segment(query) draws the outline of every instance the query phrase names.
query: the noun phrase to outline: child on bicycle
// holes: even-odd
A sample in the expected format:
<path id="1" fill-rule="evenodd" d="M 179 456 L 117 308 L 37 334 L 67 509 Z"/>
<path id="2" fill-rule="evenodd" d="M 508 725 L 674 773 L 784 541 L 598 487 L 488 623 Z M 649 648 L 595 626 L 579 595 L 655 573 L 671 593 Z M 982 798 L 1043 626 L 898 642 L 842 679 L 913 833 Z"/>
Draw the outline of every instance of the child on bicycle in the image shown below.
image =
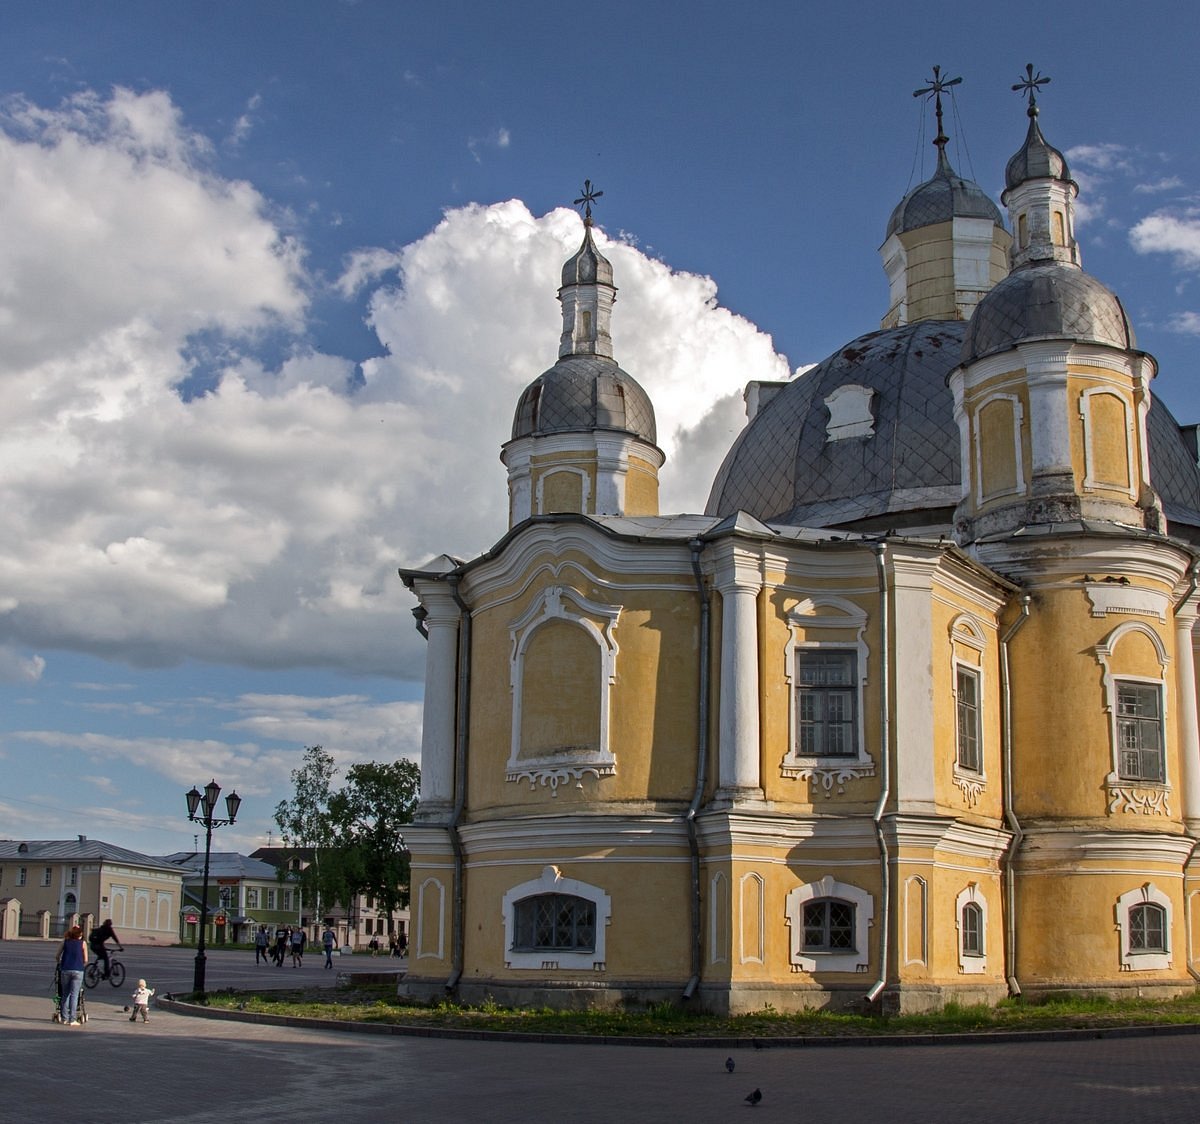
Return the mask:
<path id="1" fill-rule="evenodd" d="M 138 985 L 132 995 L 133 1007 L 129 1022 L 135 1022 L 140 1012 L 143 1023 L 147 1022 L 147 1015 L 150 998 L 155 994 L 155 989 L 147 987 L 147 982 L 144 978 L 138 980 Z"/>

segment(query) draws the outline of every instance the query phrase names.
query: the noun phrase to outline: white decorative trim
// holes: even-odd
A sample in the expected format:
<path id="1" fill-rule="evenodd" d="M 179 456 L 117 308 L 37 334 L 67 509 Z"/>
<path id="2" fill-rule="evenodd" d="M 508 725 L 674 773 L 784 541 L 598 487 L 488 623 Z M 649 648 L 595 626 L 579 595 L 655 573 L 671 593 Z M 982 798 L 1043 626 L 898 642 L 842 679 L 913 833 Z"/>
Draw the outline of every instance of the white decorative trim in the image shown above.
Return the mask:
<path id="1" fill-rule="evenodd" d="M 1096 386 L 1084 390 L 1080 396 L 1079 413 L 1083 426 L 1085 472 L 1083 486 L 1085 490 L 1120 491 L 1135 500 L 1137 492 L 1137 473 L 1135 469 L 1134 427 L 1131 418 L 1130 405 L 1125 396 L 1108 386 Z M 1099 482 L 1094 475 L 1096 466 L 1093 446 L 1092 399 L 1097 396 L 1106 396 L 1115 398 L 1121 406 L 1125 435 L 1127 485 L 1123 487 L 1115 482 Z"/>
<path id="2" fill-rule="evenodd" d="M 1173 923 L 1172 899 L 1148 881 L 1141 886 L 1129 891 L 1117 898 L 1115 906 L 1116 927 L 1119 934 L 1121 971 L 1163 970 L 1172 968 L 1171 943 Z M 1129 921 L 1130 909 L 1143 903 L 1151 903 L 1162 907 L 1165 915 L 1164 937 L 1167 947 L 1166 952 L 1143 952 L 1130 950 L 1131 927 Z"/>
<path id="3" fill-rule="evenodd" d="M 764 941 L 765 919 L 764 911 L 765 889 L 763 878 L 753 871 L 743 875 L 739 882 L 739 937 L 740 963 L 764 963 Z M 749 948 L 747 940 L 748 932 L 755 940 Z M 747 926 L 748 920 L 753 927 L 750 931 Z"/>
<path id="4" fill-rule="evenodd" d="M 585 514 L 589 512 L 591 493 L 591 475 L 587 470 L 568 465 L 552 464 L 545 466 L 544 471 L 539 471 L 536 487 L 536 506 L 533 514 L 546 514 L 544 507 L 544 487 L 546 480 L 555 475 L 562 474 L 574 475 L 581 478 L 581 513 Z"/>
<path id="5" fill-rule="evenodd" d="M 982 626 L 976 617 L 967 613 L 961 612 L 952 619 L 949 628 L 949 636 L 952 643 L 957 642 L 965 645 L 982 653 L 987 647 L 987 636 Z"/>
<path id="6" fill-rule="evenodd" d="M 824 398 L 824 404 L 829 412 L 826 441 L 830 442 L 855 437 L 868 437 L 874 435 L 874 421 L 871 404 L 875 391 L 871 387 L 855 384 L 844 384 Z"/>
<path id="7" fill-rule="evenodd" d="M 1024 422 L 1024 405 L 1016 394 L 992 393 L 975 405 L 973 415 L 976 438 L 974 446 L 975 458 L 976 502 L 978 506 L 1003 496 L 1025 494 L 1025 485 L 1022 440 L 1022 430 Z M 981 414 L 986 407 L 998 401 L 1008 401 L 1012 407 L 1012 433 L 1014 448 L 1014 484 L 1010 487 L 987 493 L 983 491 L 983 466 Z"/>
<path id="8" fill-rule="evenodd" d="M 1091 604 L 1092 617 L 1103 617 L 1109 614 L 1137 614 L 1154 617 L 1164 623 L 1170 598 L 1166 592 L 1113 582 L 1095 581 L 1085 583 L 1084 590 Z"/>
<path id="9" fill-rule="evenodd" d="M 954 750 L 952 760 L 952 782 L 960 791 L 968 808 L 975 808 L 987 786 L 985 728 L 985 679 L 982 666 L 962 660 L 952 654 L 950 687 L 954 720 Z M 976 736 L 979 767 L 974 770 L 963 767 L 959 761 L 958 686 L 958 674 L 960 666 L 974 676 L 977 687 L 976 712 Z M 977 625 L 964 615 L 960 615 L 952 625 L 952 642 L 962 643 L 982 653 L 985 638 Z M 959 622 L 975 625 L 966 635 L 955 630 Z"/>
<path id="10" fill-rule="evenodd" d="M 1109 798 L 1108 811 L 1110 815 L 1122 812 L 1133 814 L 1172 816 L 1169 804 L 1170 787 L 1146 782 L 1122 780 L 1114 771 L 1105 778 L 1105 787 Z"/>
<path id="11" fill-rule="evenodd" d="M 562 969 L 604 971 L 606 964 L 606 931 L 611 918 L 611 898 L 603 889 L 581 881 L 563 877 L 557 866 L 547 865 L 543 869 L 540 877 L 512 887 L 502 897 L 505 968 L 544 970 Z M 515 905 L 525 898 L 548 893 L 570 895 L 591 901 L 595 907 L 595 949 L 578 952 L 555 950 L 551 953 L 541 950 L 526 952 L 514 951 Z"/>
<path id="12" fill-rule="evenodd" d="M 925 879 L 918 875 L 907 877 L 904 884 L 904 918 L 905 965 L 919 964 L 928 965 L 928 885 Z M 910 897 L 915 894 L 919 910 L 919 933 L 920 937 L 917 949 L 912 947 L 910 942 L 911 934 Z"/>
<path id="13" fill-rule="evenodd" d="M 979 892 L 977 883 L 971 881 L 955 898 L 955 924 L 957 939 L 958 968 L 961 974 L 985 974 L 988 969 L 988 900 Z M 980 937 L 982 945 L 982 955 L 968 954 L 964 953 L 962 919 L 964 907 L 969 904 L 977 906 L 981 914 L 981 926 Z"/>
<path id="14" fill-rule="evenodd" d="M 718 871 L 713 876 L 710 883 L 710 959 L 709 964 L 725 963 L 729 961 L 730 921 L 728 880 L 723 871 Z"/>
<path id="15" fill-rule="evenodd" d="M 849 600 L 831 595 L 817 594 L 803 600 L 787 614 L 789 633 L 784 648 L 784 676 L 788 691 L 789 737 L 788 748 L 781 762 L 781 774 L 785 777 L 810 781 L 812 793 L 822 792 L 827 800 L 832 797 L 835 786 L 838 794 L 844 794 L 844 784 L 849 780 L 875 776 L 875 762 L 866 752 L 864 722 L 864 690 L 868 677 L 869 649 L 865 641 L 868 618 L 864 610 Z M 804 756 L 799 753 L 799 726 L 796 710 L 796 652 L 806 649 L 822 650 L 837 649 L 856 651 L 857 656 L 855 757 Z M 855 636 L 852 641 L 827 641 L 811 638 L 815 630 L 851 632 Z M 801 631 L 806 635 L 803 641 L 798 638 Z"/>
<path id="16" fill-rule="evenodd" d="M 869 963 L 869 928 L 873 921 L 874 907 L 872 895 L 860 888 L 842 883 L 827 875 L 816 882 L 804 884 L 788 892 L 785 904 L 785 917 L 790 929 L 790 960 L 793 971 L 822 972 L 842 971 L 849 972 L 865 972 Z M 803 949 L 804 934 L 803 909 L 805 903 L 824 898 L 835 898 L 851 902 L 855 907 L 855 950 L 847 953 L 806 953 Z"/>
<path id="17" fill-rule="evenodd" d="M 442 882 L 435 878 L 427 878 L 421 882 L 417 892 L 417 907 L 414 915 L 418 922 L 415 944 L 415 959 L 431 958 L 444 959 L 445 909 L 446 889 Z M 437 921 L 436 934 L 436 943 L 432 948 L 424 942 L 428 933 L 428 921 L 430 908 L 434 908 Z M 432 906 L 425 899 L 437 894 Z"/>
<path id="18" fill-rule="evenodd" d="M 569 585 L 549 585 L 540 591 L 523 614 L 510 624 L 510 684 L 512 692 L 512 723 L 510 753 L 506 768 L 506 781 L 529 780 L 531 791 L 539 784 L 549 787 L 554 798 L 561 783 L 579 783 L 589 774 L 598 778 L 615 774 L 617 761 L 609 749 L 609 723 L 612 685 L 615 679 L 618 645 L 613 634 L 621 613 L 621 607 L 591 601 Z M 521 749 L 524 661 L 531 639 L 541 626 L 552 620 L 561 620 L 581 628 L 596 642 L 601 658 L 600 681 L 596 686 L 599 696 L 599 743 L 597 747 L 551 753 L 535 757 L 522 757 Z M 575 611 L 567 606 L 567 601 L 574 605 Z"/>

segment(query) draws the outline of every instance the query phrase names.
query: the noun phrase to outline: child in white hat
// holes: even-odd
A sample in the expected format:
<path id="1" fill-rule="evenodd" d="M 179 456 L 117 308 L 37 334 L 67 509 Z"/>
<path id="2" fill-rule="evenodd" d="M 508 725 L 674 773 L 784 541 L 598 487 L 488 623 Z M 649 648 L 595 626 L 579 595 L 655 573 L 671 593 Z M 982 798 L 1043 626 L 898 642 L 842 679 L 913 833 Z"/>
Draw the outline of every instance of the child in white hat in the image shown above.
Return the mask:
<path id="1" fill-rule="evenodd" d="M 146 979 L 139 979 L 137 987 L 133 994 L 133 1009 L 129 1021 L 134 1022 L 140 1013 L 143 1023 L 147 1022 L 147 1015 L 150 998 L 155 994 L 155 990 L 148 987 Z"/>

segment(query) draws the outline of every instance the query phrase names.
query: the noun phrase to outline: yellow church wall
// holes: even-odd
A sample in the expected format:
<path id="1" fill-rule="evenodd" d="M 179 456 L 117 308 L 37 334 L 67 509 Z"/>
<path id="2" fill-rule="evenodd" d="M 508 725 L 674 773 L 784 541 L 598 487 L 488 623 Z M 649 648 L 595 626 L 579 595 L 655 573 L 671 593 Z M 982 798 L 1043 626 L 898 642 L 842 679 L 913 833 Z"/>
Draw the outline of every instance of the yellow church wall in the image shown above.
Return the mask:
<path id="1" fill-rule="evenodd" d="M 1136 420 L 1136 408 L 1128 378 L 1102 369 L 1073 365 L 1069 368 L 1068 389 L 1069 400 L 1075 405 L 1070 414 L 1071 453 L 1079 492 L 1097 494 L 1130 503 L 1130 490 L 1136 491 L 1140 460 Z"/>
<path id="2" fill-rule="evenodd" d="M 540 496 L 540 506 L 535 498 L 534 514 L 547 514 L 559 512 L 575 512 L 585 514 L 594 512 L 597 486 L 597 462 L 595 452 L 584 449 L 576 451 L 566 451 L 532 457 L 530 461 L 530 481 L 534 497 Z"/>
<path id="3" fill-rule="evenodd" d="M 625 484 L 625 513 L 631 517 L 644 516 L 655 516 L 659 514 L 659 484 L 657 467 L 642 459 L 631 456 Z"/>

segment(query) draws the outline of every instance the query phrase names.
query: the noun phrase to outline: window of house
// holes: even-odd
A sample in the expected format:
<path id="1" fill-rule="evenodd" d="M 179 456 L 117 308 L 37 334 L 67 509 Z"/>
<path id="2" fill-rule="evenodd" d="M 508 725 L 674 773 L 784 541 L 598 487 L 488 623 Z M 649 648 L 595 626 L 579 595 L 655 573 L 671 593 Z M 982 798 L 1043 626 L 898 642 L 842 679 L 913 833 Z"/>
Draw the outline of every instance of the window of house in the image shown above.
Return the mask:
<path id="1" fill-rule="evenodd" d="M 276 891 L 273 889 L 266 889 L 266 908 L 269 910 L 275 910 L 276 906 Z"/>
<path id="2" fill-rule="evenodd" d="M 73 887 L 77 885 L 78 879 L 78 867 L 69 867 L 68 885 Z"/>
<path id="3" fill-rule="evenodd" d="M 1143 903 L 1132 907 L 1129 911 L 1129 949 L 1131 953 L 1164 953 L 1168 952 L 1167 941 L 1167 914 L 1163 907 L 1154 903 Z"/>
<path id="4" fill-rule="evenodd" d="M 41 880 L 41 886 L 46 887 L 51 886 L 52 876 L 52 868 L 48 866 L 43 868 Z"/>
<path id="5" fill-rule="evenodd" d="M 972 902 L 968 902 L 962 907 L 960 920 L 961 926 L 961 940 L 963 956 L 976 957 L 984 957 L 984 921 L 983 912 L 979 904 Z"/>
<path id="6" fill-rule="evenodd" d="M 1162 699 L 1160 685 L 1118 679 L 1116 683 L 1117 701 L 1118 771 L 1120 779 L 1156 782 L 1162 783 L 1165 779 L 1164 742 L 1162 724 Z"/>
<path id="7" fill-rule="evenodd" d="M 857 652 L 841 649 L 798 649 L 796 653 L 797 690 L 796 707 L 799 754 L 803 756 L 854 756 L 857 751 Z"/>
<path id="8" fill-rule="evenodd" d="M 17 886 L 25 886 L 27 877 L 27 868 L 23 867 L 18 867 Z"/>
<path id="9" fill-rule="evenodd" d="M 289 910 L 292 908 L 292 892 L 289 888 L 282 891 L 282 909 Z"/>
<path id="10" fill-rule="evenodd" d="M 975 772 L 981 771 L 980 734 L 980 685 L 978 672 L 959 664 L 956 669 L 957 753 L 957 763 L 960 768 Z"/>
<path id="11" fill-rule="evenodd" d="M 253 909 L 257 909 L 259 904 L 259 892 L 258 888 L 247 888 L 246 895 L 246 906 L 247 910 Z"/>
<path id="12" fill-rule="evenodd" d="M 596 935 L 596 909 L 593 901 L 567 894 L 550 893 L 533 896 L 516 902 L 514 908 L 513 951 L 594 951 Z"/>
<path id="13" fill-rule="evenodd" d="M 819 899 L 805 904 L 803 912 L 804 925 L 803 948 L 804 952 L 850 952 L 855 950 L 855 908 L 852 902 L 836 899 Z"/>

